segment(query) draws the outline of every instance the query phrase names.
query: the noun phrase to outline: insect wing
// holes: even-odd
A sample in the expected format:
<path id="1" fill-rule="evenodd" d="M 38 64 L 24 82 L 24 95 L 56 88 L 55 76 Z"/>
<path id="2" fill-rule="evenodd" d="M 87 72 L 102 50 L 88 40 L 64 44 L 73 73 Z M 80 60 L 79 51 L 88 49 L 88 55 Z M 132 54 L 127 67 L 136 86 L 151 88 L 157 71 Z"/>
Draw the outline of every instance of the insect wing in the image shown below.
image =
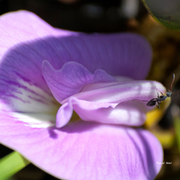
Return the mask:
<path id="1" fill-rule="evenodd" d="M 152 106 L 156 105 L 157 99 L 158 98 L 154 98 L 150 100 L 146 105 L 148 106 Z"/>

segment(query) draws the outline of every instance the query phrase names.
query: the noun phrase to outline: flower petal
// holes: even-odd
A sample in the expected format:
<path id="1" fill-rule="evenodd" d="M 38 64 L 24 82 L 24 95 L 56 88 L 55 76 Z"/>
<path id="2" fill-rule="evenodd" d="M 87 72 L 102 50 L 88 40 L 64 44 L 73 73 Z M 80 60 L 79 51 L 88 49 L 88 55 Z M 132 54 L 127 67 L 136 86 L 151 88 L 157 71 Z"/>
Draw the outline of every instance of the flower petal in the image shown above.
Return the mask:
<path id="1" fill-rule="evenodd" d="M 58 53 L 60 61 L 59 65 L 56 64 L 54 65 L 51 59 L 44 59 L 49 61 L 52 66 L 56 69 L 60 69 L 64 63 L 71 61 L 77 62 L 86 68 L 92 73 L 97 69 L 103 69 L 109 74 L 113 76 L 125 76 L 130 77 L 134 79 L 144 79 L 148 72 L 150 67 L 152 54 L 151 53 L 151 49 L 148 43 L 142 36 L 135 34 L 128 33 L 114 34 L 93 34 L 89 35 L 87 34 L 79 33 L 78 35 L 69 37 L 61 38 L 58 39 L 58 43 L 57 47 L 54 47 L 54 51 Z"/>
<path id="2" fill-rule="evenodd" d="M 146 100 L 148 101 L 153 98 L 157 97 L 157 92 L 161 92 L 165 93 L 166 91 L 165 87 L 160 83 L 155 81 L 151 81 L 143 80 L 142 81 L 138 80 L 139 81 L 133 80 L 129 80 L 127 81 L 116 82 L 102 83 L 90 84 L 84 87 L 81 91 L 81 92 L 74 95 L 72 96 L 79 99 L 88 100 L 86 101 L 103 102 L 119 103 L 121 102 L 131 100 Z M 63 103 L 65 102 L 69 99 L 66 99 L 61 102 Z"/>
<path id="3" fill-rule="evenodd" d="M 91 74 L 98 69 L 102 69 L 111 75 L 124 75 L 138 79 L 146 77 L 151 61 L 151 50 L 149 45 L 143 37 L 133 34 L 125 34 L 103 35 L 97 34 L 89 35 L 61 30 L 52 27 L 34 14 L 26 11 L 18 11 L 0 16 L 0 32 L 1 36 L 0 43 L 0 93 L 1 99 L 12 107 L 15 111 L 23 111 L 34 112 L 39 107 L 38 103 L 31 103 L 32 99 L 39 103 L 42 99 L 49 99 L 52 95 L 42 75 L 42 64 L 44 60 L 49 61 L 53 68 L 58 69 L 62 68 L 64 64 L 70 61 L 76 61 L 85 67 Z M 24 98 L 31 106 L 24 106 L 22 102 Z M 50 101 L 56 102 L 53 98 Z M 37 91 L 40 92 L 35 95 Z M 43 95 L 41 98 L 41 91 Z"/>
<path id="4" fill-rule="evenodd" d="M 89 121 L 98 122 L 106 124 L 118 124 L 132 126 L 139 126 L 143 124 L 146 119 L 146 115 L 147 109 L 143 103 L 138 101 L 128 101 L 120 103 L 120 104 L 116 103 L 112 103 L 90 102 L 82 100 L 80 100 L 76 98 L 70 98 L 68 102 L 62 105 L 59 110 L 56 117 L 56 127 L 60 128 L 67 124 L 69 122 L 73 112 L 73 110 L 78 114 L 81 119 L 85 121 Z"/>
<path id="5" fill-rule="evenodd" d="M 56 117 L 56 112 L 58 107 L 57 106 L 54 112 L 52 108 L 49 103 L 49 108 L 51 110 L 46 109 L 48 106 L 47 107 L 42 105 L 43 104 L 39 104 L 40 108 L 39 109 L 36 109 L 33 107 L 29 109 L 32 110 L 28 112 L 26 109 L 28 110 L 26 106 L 30 107 L 25 102 L 24 107 L 24 111 L 12 111 L 12 107 L 11 107 L 2 101 L 0 101 L 0 107 L 1 119 L 6 116 L 10 119 L 12 119 L 18 122 L 20 121 L 24 123 L 24 126 L 29 126 L 33 128 L 43 128 L 50 127 L 55 125 Z M 37 105 L 37 108 L 38 108 L 38 105 L 36 103 L 35 106 Z M 33 108 L 34 110 L 34 112 L 32 112 Z M 31 104 L 32 106 L 34 105 L 32 104 Z M 17 105 L 18 107 L 18 104 Z"/>
<path id="6" fill-rule="evenodd" d="M 50 128 L 46 128 L 53 119 L 52 112 L 57 108 L 56 103 L 42 75 L 42 62 L 47 59 L 54 69 L 61 69 L 64 64 L 70 61 L 74 61 L 84 66 L 91 74 L 97 69 L 103 69 L 109 74 L 115 76 L 123 75 L 137 79 L 143 79 L 147 74 L 150 66 L 151 58 L 151 49 L 145 39 L 138 35 L 130 34 L 100 35 L 86 35 L 82 33 L 76 33 L 60 30 L 53 28 L 32 13 L 24 11 L 6 14 L 0 17 L 0 31 L 1 35 L 0 44 L 0 93 L 1 99 L 0 106 L 0 142 L 18 151 L 35 164 L 51 174 L 60 178 L 81 180 L 86 179 L 153 179 L 161 167 L 155 163 L 162 161 L 162 150 L 160 144 L 153 135 L 146 131 L 140 130 L 134 130 L 130 128 L 83 122 L 70 123 L 62 129 Z M 36 124 L 42 128 L 33 128 L 25 123 L 31 121 Z M 44 124 L 37 122 L 42 119 L 46 120 Z M 44 116 L 44 111 L 49 114 Z"/>
<path id="7" fill-rule="evenodd" d="M 18 11 L 16 12 L 10 13 L 0 16 L 0 32 L 1 36 L 0 43 L 0 93 L 1 99 L 5 102 L 15 111 L 32 113 L 43 112 L 51 113 L 57 111 L 57 103 L 53 97 L 47 85 L 42 76 L 41 66 L 43 61 L 45 57 L 54 58 L 58 56 L 49 48 L 50 46 L 48 42 L 44 42 L 43 38 L 51 36 L 58 36 L 58 37 L 70 35 L 74 33 L 53 28 L 34 14 L 27 11 Z M 41 40 L 41 45 L 35 42 L 37 40 Z"/>
<path id="8" fill-rule="evenodd" d="M 104 83 L 100 83 L 90 84 L 84 87 L 81 92 L 74 95 L 66 99 L 61 102 L 63 104 L 60 108 L 57 114 L 56 119 L 56 123 L 57 127 L 62 127 L 67 124 L 70 120 L 73 110 L 77 113 L 82 120 L 87 121 L 93 121 L 108 124 L 117 124 L 133 126 L 139 126 L 145 123 L 146 118 L 146 114 L 148 110 L 153 107 L 146 106 L 147 102 L 151 100 L 152 98 L 156 98 L 158 91 L 165 92 L 165 88 L 160 83 L 153 81 L 134 81 L 131 80 L 127 81 Z M 54 91 L 53 85 L 51 91 Z M 54 92 L 58 94 L 58 91 Z"/>
<path id="9" fill-rule="evenodd" d="M 93 74 L 80 64 L 75 62 L 69 62 L 64 65 L 60 70 L 55 70 L 47 61 L 43 61 L 43 75 L 51 91 L 56 99 L 60 102 L 66 98 L 70 96 L 80 92 L 80 91 L 85 85 L 93 83 L 104 82 L 110 82 L 117 81 L 116 79 L 109 75 L 104 71 L 99 69 L 94 72 L 94 74 Z"/>
<path id="10" fill-rule="evenodd" d="M 0 31 L 1 36 L 0 43 L 1 44 L 0 55 L 1 56 L 7 52 L 8 48 L 21 43 L 30 41 L 38 39 L 45 37 L 49 37 L 51 35 L 58 36 L 66 36 L 71 35 L 76 33 L 59 29 L 54 28 L 48 24 L 43 20 L 33 13 L 28 11 L 22 10 L 19 11 L 7 13 L 3 15 L 0 16 L 0 22 L 1 26 Z"/>
<path id="11" fill-rule="evenodd" d="M 141 179 L 146 180 L 154 179 L 161 167 L 163 153 L 161 145 L 158 141 L 150 132 L 139 129 L 134 129 L 126 127 L 106 125 L 80 121 L 73 123 L 71 123 L 61 129 L 53 129 L 55 128 L 43 129 L 31 128 L 27 126 L 25 128 L 23 123 L 15 121 L 9 117 L 12 114 L 1 114 L 0 125 L 0 142 L 20 152 L 24 156 L 37 166 L 56 177 L 71 180 L 95 180 L 110 179 L 137 180 Z"/>

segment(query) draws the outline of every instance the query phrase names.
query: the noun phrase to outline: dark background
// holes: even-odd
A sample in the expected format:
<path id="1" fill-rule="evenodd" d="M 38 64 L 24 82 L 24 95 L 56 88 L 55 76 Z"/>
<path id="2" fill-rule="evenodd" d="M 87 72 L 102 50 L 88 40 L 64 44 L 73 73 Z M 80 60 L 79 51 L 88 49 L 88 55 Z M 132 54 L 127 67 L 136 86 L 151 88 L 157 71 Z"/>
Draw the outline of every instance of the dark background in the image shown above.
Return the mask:
<path id="1" fill-rule="evenodd" d="M 122 4 L 121 0 L 60 0 L 62 1 L 54 0 L 0 0 L 0 15 L 6 12 L 13 11 L 21 9 L 25 9 L 33 12 L 39 16 L 53 26 L 61 28 L 66 29 L 77 31 L 92 32 L 116 32 L 123 31 L 127 30 L 127 19 L 129 19 L 122 14 L 120 9 Z M 138 12 L 135 16 L 135 18 L 142 18 L 147 12 L 143 5 L 141 1 L 137 0 L 138 6 L 139 4 Z"/>

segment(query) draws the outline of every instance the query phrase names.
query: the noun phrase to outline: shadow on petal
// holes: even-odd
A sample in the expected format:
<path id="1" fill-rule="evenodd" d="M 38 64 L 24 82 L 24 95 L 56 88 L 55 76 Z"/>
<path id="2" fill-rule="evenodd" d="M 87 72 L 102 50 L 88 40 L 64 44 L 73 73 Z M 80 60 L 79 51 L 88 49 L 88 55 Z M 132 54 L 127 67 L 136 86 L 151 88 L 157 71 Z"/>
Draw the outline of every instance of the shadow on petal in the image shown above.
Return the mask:
<path id="1" fill-rule="evenodd" d="M 155 174 L 157 174 L 158 173 L 156 168 L 155 167 L 155 163 L 159 162 L 156 160 L 155 160 L 153 152 L 151 148 L 152 148 L 149 144 L 149 142 L 145 138 L 140 130 L 139 132 L 138 130 L 137 136 L 139 140 L 140 138 L 140 140 L 143 145 L 143 150 L 140 150 L 138 143 L 136 142 L 134 137 L 132 137 L 132 135 L 127 131 L 126 131 L 128 136 L 131 140 L 131 141 L 134 145 L 136 148 L 138 155 L 140 158 L 142 163 L 143 171 L 145 172 L 147 179 L 154 179 Z M 156 148 L 158 147 L 154 147 L 154 151 L 156 152 Z M 151 165 L 154 164 L 154 166 Z M 161 158 L 162 160 L 162 157 Z"/>

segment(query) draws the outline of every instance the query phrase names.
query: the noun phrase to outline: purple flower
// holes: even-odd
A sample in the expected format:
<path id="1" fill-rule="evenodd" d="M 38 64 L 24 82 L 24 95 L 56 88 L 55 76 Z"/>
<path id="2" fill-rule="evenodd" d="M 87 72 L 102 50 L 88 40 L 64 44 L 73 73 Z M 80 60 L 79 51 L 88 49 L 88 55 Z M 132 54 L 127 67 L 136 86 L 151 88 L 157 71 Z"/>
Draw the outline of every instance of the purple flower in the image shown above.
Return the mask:
<path id="1" fill-rule="evenodd" d="M 141 80 L 146 77 L 151 64 L 151 48 L 144 38 L 138 35 L 128 33 L 116 34 L 94 34 L 90 35 L 61 30 L 52 27 L 35 15 L 26 11 L 17 11 L 19 12 L 8 13 L 0 17 L 0 95 L 0 143 L 18 151 L 34 164 L 56 177 L 73 180 L 97 180 L 110 179 L 115 180 L 120 179 L 127 180 L 154 179 L 161 167 L 163 156 L 162 147 L 156 138 L 148 131 L 138 127 L 143 124 L 146 118 L 146 113 L 149 109 L 145 102 L 157 96 L 157 91 L 165 92 L 165 88 L 159 82 Z M 73 110 L 79 115 L 78 121 L 70 121 Z"/>

